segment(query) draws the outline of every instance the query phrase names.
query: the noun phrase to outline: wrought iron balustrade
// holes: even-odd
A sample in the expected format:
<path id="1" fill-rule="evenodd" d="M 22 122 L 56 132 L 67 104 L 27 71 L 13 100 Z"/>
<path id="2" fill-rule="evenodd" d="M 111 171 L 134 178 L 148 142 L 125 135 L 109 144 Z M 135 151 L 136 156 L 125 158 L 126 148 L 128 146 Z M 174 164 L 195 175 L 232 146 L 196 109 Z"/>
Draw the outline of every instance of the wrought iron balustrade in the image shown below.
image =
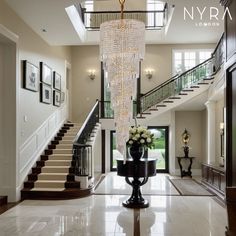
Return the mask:
<path id="1" fill-rule="evenodd" d="M 211 78 L 213 76 L 219 71 L 221 67 L 224 62 L 224 51 L 225 53 L 224 44 L 224 34 L 223 34 L 210 58 L 202 63 L 191 69 L 181 74 L 174 77 L 160 85 L 143 95 L 140 99 L 140 113 L 144 112 L 153 106 L 161 102 L 170 97 L 174 97 L 180 93 L 185 89 L 189 89 L 193 86 L 197 84 L 205 79 Z"/>
<path id="2" fill-rule="evenodd" d="M 90 141 L 91 134 L 94 128 L 99 121 L 99 102 L 97 101 L 95 105 L 93 107 L 79 131 L 74 140 L 73 147 L 73 159 L 75 162 L 75 175 L 80 176 L 85 176 L 92 177 L 92 146 L 87 143 Z"/>
<path id="3" fill-rule="evenodd" d="M 214 60 L 213 64 L 214 62 L 214 66 L 213 68 L 215 73 L 219 71 L 221 67 L 225 60 L 225 34 L 223 34 L 220 39 L 212 55 L 213 55 Z"/>
<path id="4" fill-rule="evenodd" d="M 210 78 L 213 74 L 213 58 L 211 58 L 178 76 L 172 78 L 154 89 L 143 95 L 140 99 L 140 111 L 141 113 L 147 110 L 153 106 L 157 104 L 170 97 L 174 97 L 178 94 L 185 89 L 190 89 L 191 86 L 195 85 L 199 82 L 203 81 L 203 79 L 205 79 Z"/>
<path id="5" fill-rule="evenodd" d="M 124 18 L 127 19 L 133 19 L 142 21 L 145 23 L 146 29 L 159 29 L 163 28 L 166 24 L 168 20 L 168 16 L 170 8 L 169 7 L 167 3 L 163 6 L 163 10 L 147 11 L 138 10 L 132 11 L 124 11 Z M 79 4 L 75 4 L 75 6 L 87 30 L 99 30 L 100 26 L 102 23 L 107 21 L 120 19 L 120 11 L 86 11 L 86 8 L 81 8 L 83 7 Z"/>

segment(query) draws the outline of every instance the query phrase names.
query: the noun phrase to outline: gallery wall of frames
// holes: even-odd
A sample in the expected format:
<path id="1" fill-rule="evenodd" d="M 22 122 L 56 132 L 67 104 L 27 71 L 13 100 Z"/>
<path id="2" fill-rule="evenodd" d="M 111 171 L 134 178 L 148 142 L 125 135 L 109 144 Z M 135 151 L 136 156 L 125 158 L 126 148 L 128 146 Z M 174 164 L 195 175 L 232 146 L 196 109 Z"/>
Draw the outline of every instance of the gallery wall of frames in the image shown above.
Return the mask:
<path id="1" fill-rule="evenodd" d="M 39 67 L 24 59 L 23 64 L 23 88 L 29 90 L 33 92 L 38 92 L 39 90 L 39 96 L 40 102 L 47 104 L 52 104 L 55 106 L 60 107 L 60 105 L 64 102 L 65 98 L 65 93 L 61 88 L 61 75 L 59 74 L 55 71 L 49 66 L 46 63 L 42 62 L 39 63 Z"/>

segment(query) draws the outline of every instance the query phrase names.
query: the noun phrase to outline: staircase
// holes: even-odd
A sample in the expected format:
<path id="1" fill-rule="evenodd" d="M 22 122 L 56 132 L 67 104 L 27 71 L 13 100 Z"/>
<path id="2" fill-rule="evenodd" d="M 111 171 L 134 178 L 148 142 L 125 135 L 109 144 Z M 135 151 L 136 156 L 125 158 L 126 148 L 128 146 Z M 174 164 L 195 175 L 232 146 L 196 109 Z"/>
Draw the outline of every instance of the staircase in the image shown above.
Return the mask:
<path id="1" fill-rule="evenodd" d="M 179 75 L 175 76 L 141 96 L 138 109 L 139 117 L 145 117 L 151 118 L 180 105 L 190 100 L 209 89 L 210 85 L 214 83 L 214 79 L 221 70 L 221 67 L 224 62 L 224 34 L 223 34 L 210 58 L 191 69 Z"/>
<path id="2" fill-rule="evenodd" d="M 24 184 L 24 188 L 21 192 L 21 196 L 22 200 L 27 199 L 64 199 L 75 198 L 85 196 L 91 193 L 92 189 L 81 189 L 79 182 L 75 181 L 74 169 L 75 163 L 72 159 L 73 142 L 77 134 L 80 129 L 81 125 L 68 123 L 63 126 L 60 130 L 57 135 L 45 151 L 40 160 L 41 161 L 37 161 L 36 166 L 32 168 L 32 173 L 28 175 L 28 180 Z"/>
<path id="3" fill-rule="evenodd" d="M 215 75 L 214 76 L 212 75 L 211 77 L 205 78 L 193 85 L 189 86 L 189 88 L 186 88 L 169 96 L 167 94 L 166 97 L 161 101 L 156 103 L 156 104 L 148 106 L 145 111 L 141 112 L 139 116 L 137 117 L 145 119 L 145 123 L 148 119 L 151 119 L 156 116 L 166 112 L 167 111 L 179 106 L 193 99 L 193 98 L 198 96 L 208 90 L 210 86 L 214 83 L 214 79 Z M 152 104 L 152 102 L 155 103 L 155 100 L 153 99 L 151 103 Z M 151 97 L 148 98 L 151 99 L 152 95 L 147 95 Z M 161 93 L 160 91 L 157 92 Z"/>

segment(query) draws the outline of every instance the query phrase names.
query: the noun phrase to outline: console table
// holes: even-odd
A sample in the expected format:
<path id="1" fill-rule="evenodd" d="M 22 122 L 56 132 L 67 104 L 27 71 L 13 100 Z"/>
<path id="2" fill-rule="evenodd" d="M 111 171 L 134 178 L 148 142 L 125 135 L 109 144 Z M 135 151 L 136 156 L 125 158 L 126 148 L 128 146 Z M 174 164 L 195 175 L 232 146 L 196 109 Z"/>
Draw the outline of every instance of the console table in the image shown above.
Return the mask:
<path id="1" fill-rule="evenodd" d="M 182 178 L 185 176 L 190 176 L 192 179 L 192 173 L 191 171 L 193 159 L 196 157 L 175 157 L 178 159 L 178 163 L 180 168 L 181 179 Z M 183 170 L 183 166 L 182 166 L 181 162 L 183 159 L 186 160 L 190 161 L 189 162 L 188 168 L 187 170 Z"/>
<path id="2" fill-rule="evenodd" d="M 156 158 L 143 158 L 137 161 L 132 161 L 134 160 L 130 158 L 128 159 L 127 159 L 125 165 L 123 159 L 117 159 L 117 172 L 118 176 L 123 176 L 128 184 L 132 186 L 132 194 L 130 198 L 122 203 L 124 207 L 131 208 L 145 208 L 149 206 L 149 205 L 148 201 L 143 198 L 141 192 L 140 187 L 145 184 L 147 183 L 149 177 L 157 175 L 156 174 Z M 134 179 L 132 180 L 128 179 L 130 178 Z"/>

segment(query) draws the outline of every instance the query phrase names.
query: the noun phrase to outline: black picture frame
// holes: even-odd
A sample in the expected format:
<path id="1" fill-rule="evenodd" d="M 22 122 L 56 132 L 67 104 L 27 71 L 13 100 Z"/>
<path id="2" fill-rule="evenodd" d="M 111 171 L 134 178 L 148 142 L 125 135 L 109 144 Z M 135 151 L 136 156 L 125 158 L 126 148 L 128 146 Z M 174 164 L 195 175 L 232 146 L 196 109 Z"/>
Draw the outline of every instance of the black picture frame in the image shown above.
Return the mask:
<path id="1" fill-rule="evenodd" d="M 48 66 L 48 65 L 43 62 L 40 62 L 40 80 L 41 82 L 51 86 L 52 84 L 53 72 L 52 68 Z"/>
<path id="2" fill-rule="evenodd" d="M 61 103 L 61 92 L 56 90 L 54 90 L 53 93 L 53 105 L 59 107 L 60 107 Z"/>
<path id="3" fill-rule="evenodd" d="M 43 83 L 40 83 L 40 102 L 47 104 L 51 104 L 52 91 L 51 86 L 48 85 Z"/>
<path id="4" fill-rule="evenodd" d="M 59 74 L 55 71 L 53 73 L 53 88 L 57 90 L 61 91 L 61 75 Z"/>
<path id="5" fill-rule="evenodd" d="M 39 68 L 30 62 L 26 60 L 24 60 L 23 63 L 23 88 L 34 92 L 38 92 L 39 84 Z"/>

